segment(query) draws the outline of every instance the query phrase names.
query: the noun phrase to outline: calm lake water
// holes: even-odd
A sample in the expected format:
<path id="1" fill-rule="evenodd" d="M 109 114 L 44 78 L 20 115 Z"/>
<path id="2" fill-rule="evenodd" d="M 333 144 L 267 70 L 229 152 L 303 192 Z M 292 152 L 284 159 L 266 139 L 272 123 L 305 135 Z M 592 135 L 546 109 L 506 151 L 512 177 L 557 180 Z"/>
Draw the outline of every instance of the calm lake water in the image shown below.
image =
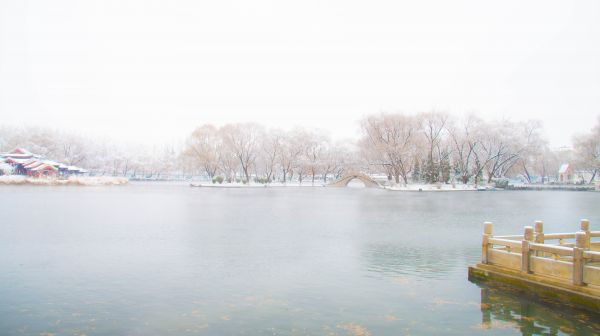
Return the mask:
<path id="1" fill-rule="evenodd" d="M 218 189 L 191 188 L 183 185 L 135 184 L 111 187 L 0 187 L 0 335 L 375 335 L 399 335 L 466 334 L 511 335 L 529 334 L 586 335 L 600 332 L 600 317 L 586 312 L 544 305 L 495 288 L 478 285 L 467 281 L 467 266 L 479 260 L 482 222 L 493 221 L 495 233 L 515 234 L 537 219 L 544 219 L 546 232 L 576 231 L 580 218 L 590 218 L 592 230 L 600 230 L 600 193 L 572 192 L 508 192 L 410 193 L 365 189 L 296 188 Z"/>

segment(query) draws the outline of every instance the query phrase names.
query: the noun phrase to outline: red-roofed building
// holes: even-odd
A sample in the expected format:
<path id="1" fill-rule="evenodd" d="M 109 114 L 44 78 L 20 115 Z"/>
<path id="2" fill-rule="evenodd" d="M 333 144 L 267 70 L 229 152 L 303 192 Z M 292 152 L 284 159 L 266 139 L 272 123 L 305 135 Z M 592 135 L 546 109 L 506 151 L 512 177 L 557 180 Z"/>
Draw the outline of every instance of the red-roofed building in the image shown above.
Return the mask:
<path id="1" fill-rule="evenodd" d="M 27 175 L 36 177 L 45 176 L 53 176 L 57 174 L 59 170 L 50 164 L 42 163 L 41 164 L 29 169 Z"/>
<path id="2" fill-rule="evenodd" d="M 12 166 L 12 174 L 32 176 L 36 177 L 45 176 L 56 176 L 54 175 L 66 176 L 86 173 L 87 171 L 81 168 L 67 165 L 42 158 L 40 155 L 34 154 L 22 148 L 16 148 L 10 152 L 2 154 L 0 154 L 0 162 Z"/>

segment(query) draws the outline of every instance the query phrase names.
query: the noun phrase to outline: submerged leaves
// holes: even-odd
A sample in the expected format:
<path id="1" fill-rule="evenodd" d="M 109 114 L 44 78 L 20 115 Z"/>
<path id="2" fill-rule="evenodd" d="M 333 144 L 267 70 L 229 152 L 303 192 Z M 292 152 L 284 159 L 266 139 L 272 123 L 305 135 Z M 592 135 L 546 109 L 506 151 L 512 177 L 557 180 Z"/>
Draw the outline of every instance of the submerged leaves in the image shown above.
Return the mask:
<path id="1" fill-rule="evenodd" d="M 341 329 L 346 331 L 348 336 L 370 336 L 371 334 L 367 329 L 360 325 L 355 323 L 343 323 L 345 324 L 341 324 L 337 325 L 337 328 Z"/>

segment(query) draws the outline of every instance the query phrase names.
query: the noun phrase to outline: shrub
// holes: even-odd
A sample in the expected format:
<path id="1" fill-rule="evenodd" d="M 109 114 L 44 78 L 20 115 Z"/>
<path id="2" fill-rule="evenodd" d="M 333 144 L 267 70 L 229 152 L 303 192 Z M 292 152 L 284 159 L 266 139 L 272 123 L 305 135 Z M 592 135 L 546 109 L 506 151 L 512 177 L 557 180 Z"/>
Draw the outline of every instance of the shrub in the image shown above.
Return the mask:
<path id="1" fill-rule="evenodd" d="M 216 183 L 222 184 L 224 180 L 223 176 L 215 176 L 214 178 L 213 176 L 212 182 L 213 184 Z"/>
<path id="2" fill-rule="evenodd" d="M 266 184 L 270 182 L 266 177 L 258 177 L 254 178 L 254 180 L 255 183 Z"/>
<path id="3" fill-rule="evenodd" d="M 509 184 L 509 179 L 505 178 L 499 178 L 495 180 L 494 179 L 495 187 L 498 188 L 507 188 Z"/>

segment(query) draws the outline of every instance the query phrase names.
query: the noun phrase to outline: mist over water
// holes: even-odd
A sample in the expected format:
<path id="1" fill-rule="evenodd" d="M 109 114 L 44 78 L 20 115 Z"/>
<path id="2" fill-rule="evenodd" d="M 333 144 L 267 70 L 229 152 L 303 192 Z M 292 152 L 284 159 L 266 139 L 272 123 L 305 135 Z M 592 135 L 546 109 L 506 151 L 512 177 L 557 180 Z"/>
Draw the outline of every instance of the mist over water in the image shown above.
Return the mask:
<path id="1" fill-rule="evenodd" d="M 467 280 L 467 266 L 479 260 L 482 222 L 493 221 L 496 234 L 519 233 L 536 219 L 545 219 L 545 232 L 575 232 L 580 218 L 589 218 L 592 230 L 600 229 L 600 212 L 597 193 L 569 192 L 512 192 L 412 193 L 356 188 L 297 188 L 203 189 L 174 184 L 136 183 L 127 186 L 78 188 L 60 187 L 3 187 L 0 197 L 2 218 L 0 228 L 0 334 L 13 335 L 65 334 L 70 335 L 176 335 L 195 334 L 218 335 L 365 335 L 488 334 L 509 335 L 557 331 L 566 335 L 597 332 L 600 318 L 587 312 L 548 307 L 495 288 L 481 287 Z"/>

